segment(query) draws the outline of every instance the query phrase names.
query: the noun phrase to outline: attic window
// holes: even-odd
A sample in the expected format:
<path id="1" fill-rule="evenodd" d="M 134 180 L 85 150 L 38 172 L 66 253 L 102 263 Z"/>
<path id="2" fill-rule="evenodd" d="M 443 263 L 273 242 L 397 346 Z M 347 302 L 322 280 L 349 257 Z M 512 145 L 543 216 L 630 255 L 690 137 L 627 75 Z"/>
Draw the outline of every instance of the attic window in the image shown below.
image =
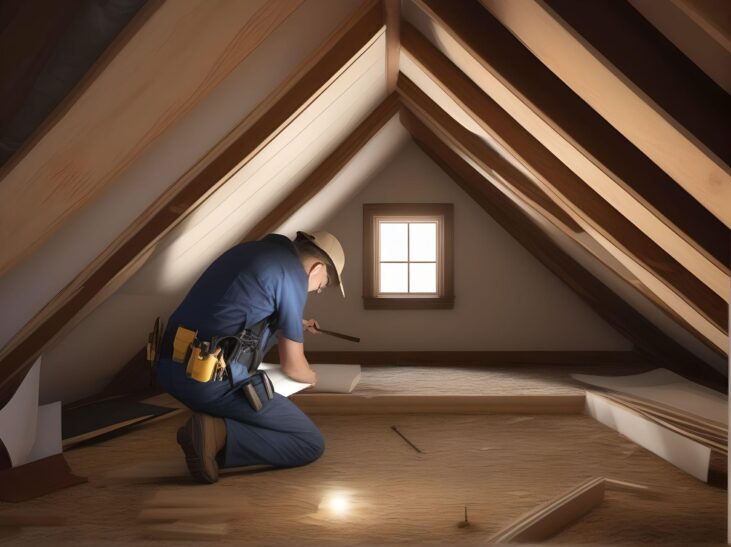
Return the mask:
<path id="1" fill-rule="evenodd" d="M 452 308 L 454 299 L 453 292 L 452 230 L 453 205 L 449 204 L 363 204 L 364 308 L 369 309 L 407 309 Z"/>

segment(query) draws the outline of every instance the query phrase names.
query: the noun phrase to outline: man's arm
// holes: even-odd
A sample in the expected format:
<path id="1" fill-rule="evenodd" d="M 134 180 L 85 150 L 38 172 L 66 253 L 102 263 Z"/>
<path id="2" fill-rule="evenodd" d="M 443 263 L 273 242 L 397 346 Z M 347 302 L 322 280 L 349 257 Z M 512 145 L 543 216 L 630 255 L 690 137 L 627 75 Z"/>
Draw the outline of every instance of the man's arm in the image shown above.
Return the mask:
<path id="1" fill-rule="evenodd" d="M 309 366 L 309 364 L 304 354 L 304 347 L 303 343 L 294 341 L 281 335 L 278 340 L 278 349 L 282 371 L 293 380 L 314 385 L 316 381 L 316 374 Z"/>

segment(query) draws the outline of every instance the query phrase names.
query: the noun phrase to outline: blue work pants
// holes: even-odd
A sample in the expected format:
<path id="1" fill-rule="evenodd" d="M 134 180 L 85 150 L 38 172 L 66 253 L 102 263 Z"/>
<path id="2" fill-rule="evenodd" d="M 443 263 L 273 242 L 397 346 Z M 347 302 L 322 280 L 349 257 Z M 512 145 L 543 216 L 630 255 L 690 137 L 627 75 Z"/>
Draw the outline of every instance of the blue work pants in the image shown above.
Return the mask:
<path id="1" fill-rule="evenodd" d="M 155 366 L 156 375 L 162 388 L 195 412 L 199 412 L 226 419 L 227 437 L 223 467 L 231 467 L 264 464 L 280 467 L 292 467 L 308 464 L 320 457 L 324 450 L 324 439 L 314 423 L 290 400 L 276 393 L 271 401 L 267 399 L 261 377 L 254 376 L 252 383 L 264 406 L 256 412 L 249 403 L 240 386 L 232 388 L 228 379 L 203 383 L 187 377 L 185 373 L 185 364 L 177 363 L 169 359 L 161 359 Z"/>

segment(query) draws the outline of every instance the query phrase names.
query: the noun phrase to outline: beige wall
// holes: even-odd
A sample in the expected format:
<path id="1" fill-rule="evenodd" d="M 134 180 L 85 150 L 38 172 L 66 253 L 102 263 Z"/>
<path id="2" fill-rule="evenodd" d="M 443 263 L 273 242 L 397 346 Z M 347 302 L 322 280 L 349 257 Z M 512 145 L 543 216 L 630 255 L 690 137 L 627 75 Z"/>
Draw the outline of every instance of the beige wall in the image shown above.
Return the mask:
<path id="1" fill-rule="evenodd" d="M 346 265 L 343 277 L 347 296 L 344 301 L 336 290 L 310 296 L 305 315 L 319 320 L 322 328 L 349 333 L 361 337 L 363 342 L 356 345 L 329 337 L 308 335 L 305 348 L 313 350 L 566 350 L 630 350 L 631 344 L 598 316 L 565 285 L 522 247 L 474 202 L 412 142 L 406 145 L 365 188 L 324 224 L 323 228 L 337 234 L 346 249 Z M 363 310 L 361 296 L 362 204 L 377 202 L 451 202 L 455 208 L 455 306 L 453 310 Z"/>

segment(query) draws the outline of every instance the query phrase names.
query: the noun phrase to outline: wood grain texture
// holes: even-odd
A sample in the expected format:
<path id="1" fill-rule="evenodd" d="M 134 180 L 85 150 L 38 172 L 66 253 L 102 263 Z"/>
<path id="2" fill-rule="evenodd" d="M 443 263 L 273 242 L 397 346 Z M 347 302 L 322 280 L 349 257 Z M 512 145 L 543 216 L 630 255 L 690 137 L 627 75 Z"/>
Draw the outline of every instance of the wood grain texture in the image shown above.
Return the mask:
<path id="1" fill-rule="evenodd" d="M 564 494 L 531 512 L 523 516 L 491 538 L 490 543 L 529 543 L 545 541 L 569 526 L 599 505 L 604 499 L 605 486 L 604 479 L 600 477 L 587 480 Z"/>
<path id="2" fill-rule="evenodd" d="M 386 68 L 387 88 L 390 93 L 395 90 L 399 69 L 400 37 L 401 0 L 383 0 L 386 22 Z"/>
<path id="3" fill-rule="evenodd" d="M 188 0 L 184 2 L 166 2 L 156 10 L 134 36 L 77 99 L 75 103 L 11 169 L 0 176 L 0 200 L 6 204 L 0 217 L 0 235 L 5 241 L 0 254 L 0 275 L 11 268 L 45 241 L 78 210 L 90 203 L 139 157 L 167 129 L 199 103 L 300 4 L 302 0 L 281 0 L 277 2 L 227 2 Z"/>
<path id="4" fill-rule="evenodd" d="M 547 66 L 584 100 L 706 208 L 727 226 L 731 228 L 731 176 L 728 165 L 710 148 L 684 127 L 650 97 L 637 85 L 591 44 L 581 37 L 545 3 L 532 0 L 481 0 L 482 4 Z M 644 63 L 644 52 L 637 52 L 627 61 L 645 66 L 640 70 L 655 72 L 664 68 L 657 60 L 650 66 Z M 707 97 L 699 93 L 693 101 L 706 101 Z M 728 143 L 722 145 L 728 156 Z M 602 19 L 602 25 L 611 23 Z M 632 32 L 623 27 L 622 32 Z M 707 137 L 708 131 L 701 131 Z M 723 141 L 729 140 L 724 134 Z"/>
<path id="5" fill-rule="evenodd" d="M 285 82 L 205 158 L 149 207 L 147 211 L 91 264 L 53 301 L 33 318 L 0 352 L 0 400 L 5 400 L 13 391 L 27 366 L 74 321 L 90 311 L 104 300 L 98 296 L 107 286 L 120 284 L 131 277 L 143 258 L 153 251 L 158 241 L 189 214 L 212 191 L 224 182 L 234 168 L 247 162 L 335 79 L 362 49 L 366 47 L 383 28 L 383 16 L 380 3 L 367 2 L 310 58 L 303 64 L 297 74 Z"/>
<path id="6" fill-rule="evenodd" d="M 625 225 L 633 224 L 644 233 L 676 261 L 723 298 L 728 298 L 729 275 L 696 249 L 698 243 L 682 238 L 682 231 L 673 230 L 661 219 L 656 216 L 654 208 L 647 208 L 611 178 L 605 177 L 606 185 L 598 185 L 589 180 L 588 184 L 583 180 L 549 150 L 536 136 L 532 135 L 461 71 L 410 24 L 403 23 L 403 51 L 489 135 L 501 144 L 547 187 L 554 187 L 573 196 L 577 205 L 591 201 L 608 203 L 604 208 L 615 209 L 626 217 Z M 663 264 L 660 270 L 671 269 L 671 264 Z M 659 257 L 652 257 L 653 264 L 660 264 Z"/>
<path id="7" fill-rule="evenodd" d="M 256 545 L 291 544 L 295 537 L 297 545 L 391 544 L 484 545 L 490 537 L 520 516 L 588 478 L 599 476 L 651 486 L 655 493 L 652 497 L 607 490 L 605 503 L 552 539 L 561 544 L 721 544 L 725 541 L 726 491 L 703 484 L 586 416 L 497 415 L 471 416 L 314 416 L 314 420 L 327 441 L 324 457 L 309 466 L 291 469 L 223 471 L 220 482 L 205 487 L 191 482 L 174 434 L 187 418 L 187 413 L 97 445 L 75 450 L 66 456 L 75 472 L 91 477 L 89 483 L 23 504 L 25 514 L 60 513 L 65 522 L 63 527 L 21 527 L 10 540 L 15 545 L 134 543 L 147 533 L 137 519 L 142 509 L 176 500 L 197 500 L 206 505 L 224 500 L 229 507 L 247 507 L 247 518 L 230 520 L 229 514 L 211 515 L 208 525 L 228 524 L 228 533 L 216 538 L 220 543 Z M 419 455 L 389 428 L 394 425 L 425 452 Z M 334 495 L 347 502 L 347 512 L 339 516 L 331 510 Z M 471 526 L 459 528 L 467 505 Z"/>
<path id="8" fill-rule="evenodd" d="M 242 242 L 257 240 L 274 230 L 325 187 L 378 131 L 397 113 L 399 105 L 398 95 L 391 93 L 338 146 L 335 150 L 316 167 L 290 194 L 286 196 L 255 226 L 243 237 Z"/>
<path id="9" fill-rule="evenodd" d="M 670 257 L 653 241 L 629 222 L 596 193 L 592 191 L 578 179 L 570 181 L 570 188 L 561 188 L 558 181 L 543 179 L 546 193 L 550 193 L 564 211 L 589 232 L 591 236 L 634 273 L 662 299 L 670 306 L 678 306 L 677 311 L 725 352 L 728 319 L 726 302 Z M 446 113 L 407 78 L 401 74 L 398 84 L 399 91 L 409 107 L 422 119 L 473 160 L 484 170 L 489 173 L 494 169 L 507 184 L 512 192 L 516 192 L 535 207 L 540 205 L 523 194 L 521 189 L 512 184 L 513 178 L 505 175 L 505 171 L 490 158 L 498 154 Z M 696 313 L 684 316 L 685 307 L 689 308 Z M 546 217 L 545 208 L 541 214 Z M 682 302 L 678 303 L 678 297 L 682 298 Z"/>
<path id="10" fill-rule="evenodd" d="M 658 218 L 668 220 L 668 227 L 677 227 L 685 234 L 684 239 L 698 244 L 697 251 L 702 252 L 728 275 L 729 249 L 723 242 L 728 238 L 728 228 L 602 117 L 544 65 L 484 8 L 475 0 L 459 2 L 459 10 L 453 3 L 436 0 L 416 0 L 415 14 L 410 18 L 422 32 L 431 31 L 430 39 L 466 74 L 507 112 L 584 181 L 623 210 L 631 204 L 622 194 L 628 194 L 635 200 L 641 200 L 645 208 L 656 211 Z M 425 18 L 423 26 L 419 21 Z"/>
<path id="11" fill-rule="evenodd" d="M 489 214 L 539 260 L 551 270 L 593 309 L 639 348 L 645 348 L 669 366 L 684 370 L 683 374 L 719 379 L 719 374 L 662 332 L 578 263 L 564 252 L 504 194 L 487 181 L 445 144 L 414 116 L 402 116 L 407 128 L 430 156 Z"/>

